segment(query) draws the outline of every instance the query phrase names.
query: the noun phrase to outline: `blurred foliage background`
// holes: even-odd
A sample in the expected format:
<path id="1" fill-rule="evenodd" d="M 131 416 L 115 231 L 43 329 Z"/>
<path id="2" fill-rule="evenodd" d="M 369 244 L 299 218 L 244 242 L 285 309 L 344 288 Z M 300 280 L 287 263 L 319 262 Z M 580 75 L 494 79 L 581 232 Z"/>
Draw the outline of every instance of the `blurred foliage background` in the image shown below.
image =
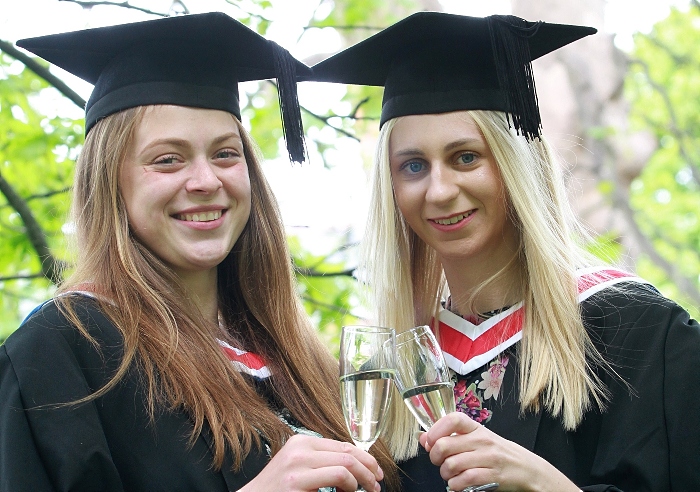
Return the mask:
<path id="1" fill-rule="evenodd" d="M 598 241 L 591 247 L 601 254 L 624 262 L 698 317 L 700 302 L 700 54 L 700 6 L 693 1 L 671 9 L 669 17 L 660 20 L 649 33 L 635 35 L 633 49 L 617 57 L 624 72 L 623 96 L 628 106 L 626 125 L 645 134 L 653 144 L 645 162 L 624 187 L 614 187 L 602 174 L 594 185 L 607 196 L 612 207 L 625 213 L 633 227 L 619 231 L 614 224 L 598 233 Z M 66 245 L 72 227 L 66 222 L 74 162 L 83 141 L 82 98 L 48 68 L 47 64 L 14 47 L 12 38 L 0 40 L 0 342 L 10 334 L 33 306 L 50 297 L 64 267 L 70 273 L 70 258 Z M 360 230 L 349 230 L 317 240 L 290 226 L 289 239 L 302 296 L 308 312 L 328 346 L 336 350 L 340 325 L 362 321 L 365 314 L 355 274 L 355 247 Z M 370 168 L 382 93 L 378 88 L 349 87 L 340 89 L 335 102 L 325 109 L 301 99 L 311 155 L 329 172 L 337 172 L 351 148 L 364 169 Z M 297 39 L 314 30 L 332 30 L 341 43 L 334 50 L 354 43 L 417 10 L 440 10 L 444 5 L 436 1 L 406 0 L 379 3 L 373 0 L 318 0 Z M 281 132 L 274 84 L 267 82 L 244 85 L 244 121 L 269 161 L 279 160 Z M 101 2 L 54 0 L 61 8 L 131 10 L 139 20 L 186 13 L 199 2 L 191 0 L 124 2 Z M 284 0 L 218 0 L 210 10 L 224 10 L 264 35 L 274 28 L 275 11 Z M 618 132 L 616 128 L 584 127 L 587 136 L 604 145 Z M 318 52 L 304 59 L 310 65 L 329 54 L 326 46 L 318 46 Z M 310 197 L 311 209 L 328 207 L 327 196 Z M 72 104 L 78 111 L 63 110 Z"/>

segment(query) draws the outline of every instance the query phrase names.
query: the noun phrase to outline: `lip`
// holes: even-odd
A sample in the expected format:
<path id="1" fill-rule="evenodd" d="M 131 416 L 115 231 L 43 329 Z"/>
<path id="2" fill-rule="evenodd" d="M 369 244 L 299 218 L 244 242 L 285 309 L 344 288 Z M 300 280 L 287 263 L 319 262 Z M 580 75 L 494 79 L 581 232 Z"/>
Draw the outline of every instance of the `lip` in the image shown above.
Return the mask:
<path id="1" fill-rule="evenodd" d="M 436 229 L 442 232 L 450 232 L 458 230 L 464 227 L 472 221 L 478 209 L 472 209 L 470 210 L 461 212 L 442 217 L 437 217 L 428 219 L 429 224 Z M 438 220 L 443 221 L 456 218 L 456 217 L 464 216 L 462 219 L 455 223 L 451 224 L 441 224 L 437 222 Z"/>
<path id="2" fill-rule="evenodd" d="M 192 214 L 205 212 L 220 211 L 225 212 L 230 207 L 223 205 L 219 205 L 213 204 L 211 205 L 190 207 L 190 208 L 180 210 L 170 215 L 174 216 L 188 214 Z"/>
<path id="3" fill-rule="evenodd" d="M 209 230 L 218 228 L 222 224 L 229 209 L 225 207 L 213 205 L 211 206 L 207 206 L 193 207 L 179 211 L 171 215 L 172 218 L 184 226 L 192 229 L 201 230 Z M 180 217 L 188 215 L 191 216 L 213 214 L 217 213 L 220 213 L 219 217 L 212 220 L 184 220 Z"/>

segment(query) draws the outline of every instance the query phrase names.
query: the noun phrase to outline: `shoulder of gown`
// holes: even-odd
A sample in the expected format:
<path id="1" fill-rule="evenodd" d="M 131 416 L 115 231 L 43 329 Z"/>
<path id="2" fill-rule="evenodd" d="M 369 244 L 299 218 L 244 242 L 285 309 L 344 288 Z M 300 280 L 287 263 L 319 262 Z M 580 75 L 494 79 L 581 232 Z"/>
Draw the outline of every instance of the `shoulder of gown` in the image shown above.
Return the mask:
<path id="1" fill-rule="evenodd" d="M 700 449 L 700 399 L 696 396 L 700 383 L 700 325 L 678 304 L 662 295 L 650 284 L 624 283 L 615 288 L 605 290 L 581 303 L 584 322 L 594 343 L 611 367 L 598 371 L 611 393 L 608 406 L 602 413 L 593 412 L 588 415 L 578 434 L 597 427 L 598 444 L 586 459 L 591 465 L 593 475 L 624 490 L 700 490 L 700 454 L 689 450 Z"/>
<path id="2" fill-rule="evenodd" d="M 100 388 L 113 376 L 122 358 L 122 339 L 119 331 L 101 311 L 93 299 L 86 297 L 76 301 L 76 312 L 97 344 L 93 344 L 73 327 L 52 301 L 48 302 L 32 314 L 0 348 L 0 459 L 0 492 L 21 490 L 44 491 L 144 491 L 148 490 L 191 491 L 237 490 L 254 477 L 267 462 L 265 452 L 253 452 L 245 458 L 241 472 L 233 472 L 231 456 L 227 456 L 220 473 L 211 469 L 212 457 L 206 422 L 201 436 L 192 444 L 189 440 L 192 424 L 185 411 L 161 409 L 151 420 L 145 405 L 145 396 L 138 371 L 132 368 L 118 384 L 103 396 L 80 404 L 73 403 Z"/>

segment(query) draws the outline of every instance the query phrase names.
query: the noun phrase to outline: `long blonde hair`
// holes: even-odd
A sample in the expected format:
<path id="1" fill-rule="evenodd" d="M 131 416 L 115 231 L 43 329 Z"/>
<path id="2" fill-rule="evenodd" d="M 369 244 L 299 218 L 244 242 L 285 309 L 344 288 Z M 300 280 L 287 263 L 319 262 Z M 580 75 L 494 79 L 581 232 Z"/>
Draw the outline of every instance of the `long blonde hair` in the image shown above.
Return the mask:
<path id="1" fill-rule="evenodd" d="M 64 293 L 90 283 L 99 294 L 100 307 L 120 331 L 124 341 L 124 356 L 116 373 L 110 381 L 88 398 L 97 398 L 113 388 L 135 364 L 141 372 L 147 395 L 147 406 L 153 418 L 158 408 L 183 409 L 193 421 L 191 441 L 196 441 L 206 420 L 212 432 L 215 469 L 221 467 L 227 449 L 233 454 L 234 468 L 239 469 L 244 458 L 254 446 L 260 451 L 262 434 L 276 453 L 292 433 L 224 356 L 212 333 L 217 332 L 190 301 L 174 272 L 130 233 L 126 210 L 119 189 L 119 171 L 136 127 L 148 107 L 137 107 L 106 117 L 90 130 L 77 164 L 72 212 L 78 246 L 74 272 L 60 288 Z M 340 407 L 337 362 L 320 341 L 308 319 L 297 293 L 292 264 L 277 204 L 259 165 L 259 152 L 241 124 L 233 115 L 241 135 L 251 184 L 251 211 L 249 221 L 228 257 L 218 266 L 218 299 L 222 321 L 230 337 L 242 348 L 262 355 L 273 374 L 275 392 L 282 405 L 306 427 L 334 440 L 350 441 Z M 73 296 L 59 296 L 56 303 L 87 338 L 91 338 L 77 316 Z M 391 484 L 395 487 L 396 469 L 386 448 L 380 444 L 375 453 Z"/>
<path id="2" fill-rule="evenodd" d="M 593 403 L 603 409 L 608 393 L 593 369 L 597 366 L 608 367 L 584 328 L 577 299 L 576 269 L 598 263 L 582 247 L 588 237 L 570 209 L 560 168 L 544 140 L 529 142 L 510 129 L 504 113 L 489 111 L 468 111 L 482 133 L 494 156 L 505 187 L 510 208 L 509 215 L 520 235 L 521 250 L 511 265 L 524 280 L 521 287 L 525 316 L 522 341 L 518 349 L 521 410 L 539 410 L 540 405 L 553 416 L 560 417 L 566 430 L 574 430 Z M 389 164 L 389 139 L 396 120 L 391 120 L 382 127 L 374 167 L 370 212 L 361 261 L 379 324 L 396 327 L 398 332 L 417 325 L 431 323 L 448 291 L 442 268 L 435 251 L 421 240 L 410 228 L 396 206 Z M 409 429 L 416 427 L 407 411 L 396 409 L 400 416 L 392 421 L 390 449 L 397 460 L 406 459 L 416 453 L 416 441 Z M 503 270 L 481 285 L 494 280 Z"/>

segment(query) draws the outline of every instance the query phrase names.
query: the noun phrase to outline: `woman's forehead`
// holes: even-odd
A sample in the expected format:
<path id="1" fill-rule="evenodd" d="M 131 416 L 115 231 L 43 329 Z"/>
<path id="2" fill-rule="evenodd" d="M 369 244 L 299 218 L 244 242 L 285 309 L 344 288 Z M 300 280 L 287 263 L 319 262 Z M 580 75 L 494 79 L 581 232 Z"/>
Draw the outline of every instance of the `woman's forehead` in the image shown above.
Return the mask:
<path id="1" fill-rule="evenodd" d="M 465 111 L 445 113 L 403 116 L 396 119 L 389 138 L 389 146 L 392 153 L 417 146 L 449 146 L 458 143 L 484 143 L 484 138 L 479 127 L 471 116 Z"/>

